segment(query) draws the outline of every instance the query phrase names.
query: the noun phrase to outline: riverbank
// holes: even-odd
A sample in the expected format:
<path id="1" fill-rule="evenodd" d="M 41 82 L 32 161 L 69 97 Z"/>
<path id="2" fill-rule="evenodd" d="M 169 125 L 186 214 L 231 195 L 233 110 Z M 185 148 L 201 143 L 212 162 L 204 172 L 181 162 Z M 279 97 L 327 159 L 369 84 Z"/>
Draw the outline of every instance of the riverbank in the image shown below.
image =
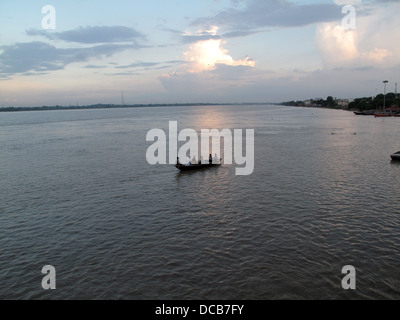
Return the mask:
<path id="1" fill-rule="evenodd" d="M 168 107 L 177 106 L 175 107 L 184 106 L 208 106 L 239 105 L 270 105 L 276 103 L 177 103 L 175 104 L 140 104 L 126 105 L 104 104 L 98 104 L 79 106 L 62 106 L 58 105 L 54 106 L 27 107 L 12 107 L 14 106 L 0 108 L 0 112 L 9 112 L 32 111 L 38 111 L 61 110 L 75 110 L 98 109 L 105 109 L 128 108 L 155 107 Z"/>

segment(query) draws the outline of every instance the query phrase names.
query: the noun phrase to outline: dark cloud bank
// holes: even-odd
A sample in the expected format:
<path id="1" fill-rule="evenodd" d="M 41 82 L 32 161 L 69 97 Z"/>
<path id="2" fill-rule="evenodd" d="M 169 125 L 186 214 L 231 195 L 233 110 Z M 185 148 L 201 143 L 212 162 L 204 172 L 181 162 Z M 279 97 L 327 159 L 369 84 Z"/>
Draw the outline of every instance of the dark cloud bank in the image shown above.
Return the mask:
<path id="1" fill-rule="evenodd" d="M 67 65 L 74 62 L 82 62 L 87 61 L 91 58 L 96 58 L 104 56 L 110 56 L 116 53 L 129 49 L 138 49 L 146 47 L 140 43 L 147 39 L 144 35 L 134 29 L 120 26 L 104 26 L 102 27 L 83 27 L 73 30 L 61 32 L 52 32 L 49 30 L 28 30 L 26 35 L 43 37 L 53 41 L 62 41 L 66 43 L 77 43 L 89 46 L 86 47 L 80 47 L 60 48 L 46 42 L 36 41 L 0 46 L 0 50 L 4 51 L 0 54 L 0 72 L 4 75 L 12 75 L 18 73 L 24 73 L 27 75 L 32 75 L 36 73 L 62 69 Z"/>

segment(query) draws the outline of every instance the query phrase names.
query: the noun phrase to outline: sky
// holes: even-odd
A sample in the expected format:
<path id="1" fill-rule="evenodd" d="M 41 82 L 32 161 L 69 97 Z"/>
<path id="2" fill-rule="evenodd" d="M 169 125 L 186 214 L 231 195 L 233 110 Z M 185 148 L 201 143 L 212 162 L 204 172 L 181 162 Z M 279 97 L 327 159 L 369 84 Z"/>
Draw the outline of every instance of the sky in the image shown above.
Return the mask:
<path id="1" fill-rule="evenodd" d="M 395 82 L 400 81 L 400 0 L 203 0 L 199 1 L 177 0 L 115 0 L 111 1 L 93 0 L 0 0 L 0 106 L 85 105 L 101 103 L 121 104 L 122 100 L 125 104 L 178 103 L 250 103 L 278 102 L 332 96 L 339 99 L 349 99 L 380 94 L 384 91 L 383 80 L 388 80 L 387 92 L 395 92 Z"/>

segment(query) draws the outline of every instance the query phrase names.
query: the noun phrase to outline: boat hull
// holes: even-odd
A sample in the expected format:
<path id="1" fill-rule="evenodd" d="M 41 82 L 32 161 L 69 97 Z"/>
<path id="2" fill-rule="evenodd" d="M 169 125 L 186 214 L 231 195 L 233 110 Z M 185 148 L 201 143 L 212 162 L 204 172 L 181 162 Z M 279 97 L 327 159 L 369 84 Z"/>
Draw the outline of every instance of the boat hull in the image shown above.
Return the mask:
<path id="1" fill-rule="evenodd" d="M 200 170 L 214 167 L 218 167 L 222 165 L 220 164 L 204 164 L 188 165 L 176 164 L 175 167 L 181 171 L 189 171 Z"/>
<path id="2" fill-rule="evenodd" d="M 391 159 L 395 161 L 400 161 L 400 153 L 396 153 L 391 155 Z"/>
<path id="3" fill-rule="evenodd" d="M 357 115 L 372 116 L 376 114 L 378 114 L 378 112 L 369 110 L 365 110 L 367 111 L 354 111 L 354 114 Z"/>
<path id="4" fill-rule="evenodd" d="M 373 116 L 378 117 L 392 117 L 392 115 L 390 114 L 376 114 Z"/>

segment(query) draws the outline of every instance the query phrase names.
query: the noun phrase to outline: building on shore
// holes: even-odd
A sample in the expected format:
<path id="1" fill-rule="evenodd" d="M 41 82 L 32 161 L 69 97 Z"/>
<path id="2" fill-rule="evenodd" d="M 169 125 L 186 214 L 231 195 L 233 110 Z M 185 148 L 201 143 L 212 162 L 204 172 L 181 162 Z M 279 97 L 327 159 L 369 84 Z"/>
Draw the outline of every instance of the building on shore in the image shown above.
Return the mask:
<path id="1" fill-rule="evenodd" d="M 350 102 L 350 100 L 348 99 L 337 99 L 335 100 L 337 104 L 337 105 L 342 107 L 347 108 Z"/>

